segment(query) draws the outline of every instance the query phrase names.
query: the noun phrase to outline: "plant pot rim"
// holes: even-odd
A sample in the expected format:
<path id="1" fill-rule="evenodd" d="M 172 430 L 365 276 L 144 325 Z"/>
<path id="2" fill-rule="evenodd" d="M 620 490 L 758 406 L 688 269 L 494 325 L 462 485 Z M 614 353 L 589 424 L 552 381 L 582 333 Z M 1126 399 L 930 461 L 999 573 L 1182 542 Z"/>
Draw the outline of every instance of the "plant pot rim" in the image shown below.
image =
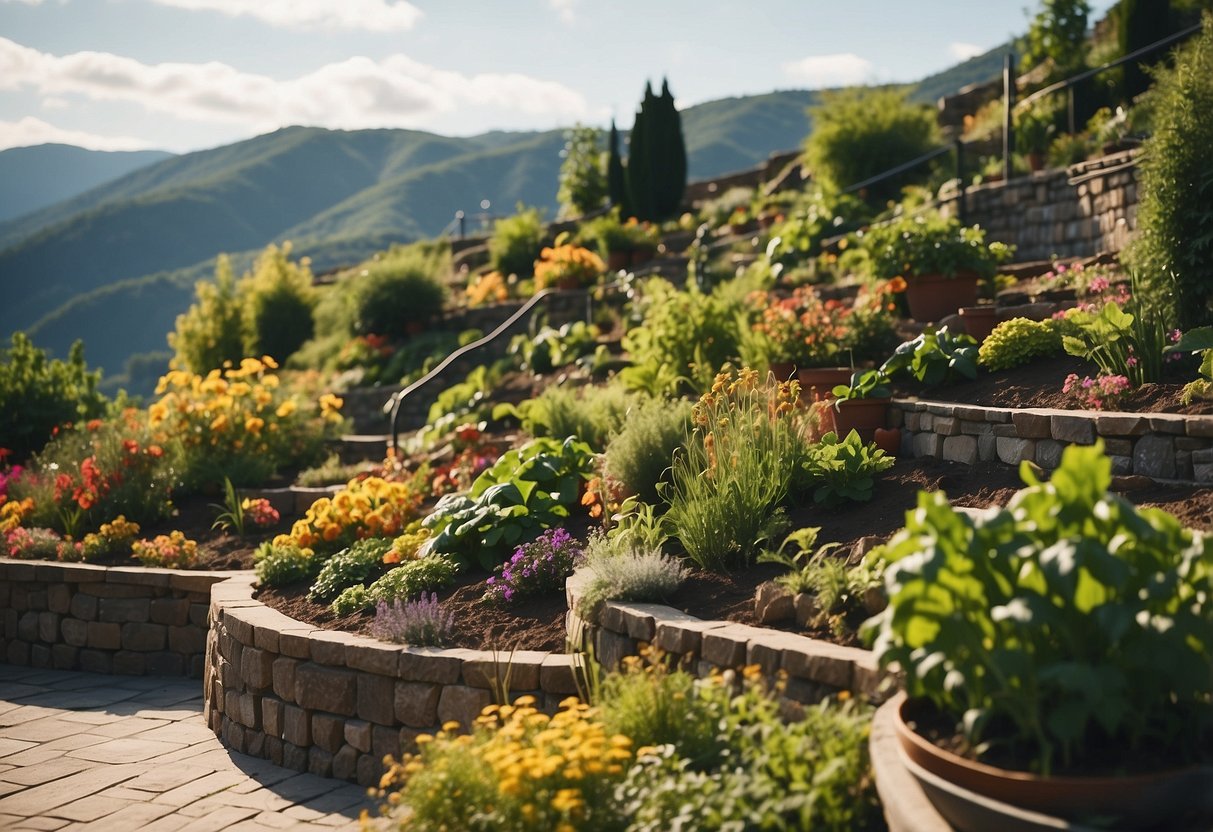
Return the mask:
<path id="1" fill-rule="evenodd" d="M 1143 812 L 1158 812 L 1157 799 L 1162 795 L 1173 796 L 1177 785 L 1189 790 L 1193 783 L 1213 783 L 1213 766 L 1192 765 L 1183 767 L 1129 775 L 1045 776 L 1024 771 L 1006 769 L 966 758 L 938 746 L 912 729 L 907 722 L 907 713 L 931 704 L 926 700 L 908 698 L 903 695 L 896 708 L 895 731 L 900 748 L 906 757 L 922 769 L 972 792 L 1014 806 L 1039 812 L 1072 816 L 1084 814 L 1114 814 L 1125 819 L 1142 816 Z M 1166 802 L 1175 813 L 1186 809 L 1170 800 Z M 1142 794 L 1155 798 L 1143 801 Z"/>

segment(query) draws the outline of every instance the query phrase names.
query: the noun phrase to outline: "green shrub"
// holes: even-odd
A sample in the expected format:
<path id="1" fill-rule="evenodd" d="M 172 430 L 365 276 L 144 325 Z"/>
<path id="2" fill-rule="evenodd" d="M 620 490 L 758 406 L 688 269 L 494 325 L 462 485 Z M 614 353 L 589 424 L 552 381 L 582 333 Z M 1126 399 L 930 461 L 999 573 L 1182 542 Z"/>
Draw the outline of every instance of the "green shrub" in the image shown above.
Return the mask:
<path id="1" fill-rule="evenodd" d="M 1213 14 L 1205 13 L 1202 33 L 1177 52 L 1174 69 L 1160 71 L 1151 95 L 1155 134 L 1147 140 L 1140 165 L 1140 195 L 1136 239 L 1130 243 L 1125 259 L 1144 279 L 1150 296 L 1165 301 L 1167 319 L 1185 330 L 1198 326 L 1213 324 L 1213 282 L 1208 279 L 1213 266 Z"/>
<path id="2" fill-rule="evenodd" d="M 344 588 L 330 606 L 334 614 L 340 616 L 374 607 L 381 602 L 389 603 L 414 599 L 424 592 L 440 589 L 450 585 L 458 574 L 459 568 L 455 562 L 442 555 L 430 555 L 413 560 L 404 562 L 392 569 L 369 585 L 360 583 Z"/>
<path id="3" fill-rule="evenodd" d="M 691 405 L 684 400 L 670 401 L 655 398 L 630 411 L 623 426 L 606 447 L 605 470 L 609 477 L 623 484 L 626 489 L 648 503 L 659 502 L 658 484 L 667 481 L 674 454 L 685 439 L 691 416 Z"/>
<path id="4" fill-rule="evenodd" d="M 523 209 L 520 205 L 517 214 L 497 220 L 488 244 L 492 268 L 504 275 L 516 275 L 520 278 L 532 277 L 535 261 L 539 258 L 544 232 L 544 227 L 538 208 Z"/>
<path id="5" fill-rule="evenodd" d="M 311 271 L 306 259 L 299 262 L 290 262 L 290 244 L 286 243 L 281 248 L 271 245 L 259 255 L 250 274 L 241 280 L 239 290 L 245 316 L 245 344 L 244 355 L 271 356 L 280 364 L 284 362 L 312 337 L 315 331 L 314 312 L 317 302 Z"/>
<path id="6" fill-rule="evenodd" d="M 348 548 L 330 557 L 320 570 L 309 592 L 309 598 L 315 601 L 329 601 L 348 587 L 361 583 L 383 572 L 385 568 L 383 557 L 392 548 L 393 540 L 386 538 L 367 538 L 356 542 Z"/>
<path id="7" fill-rule="evenodd" d="M 214 281 L 199 281 L 195 286 L 195 301 L 186 312 L 176 318 L 175 331 L 168 335 L 168 346 L 174 350 L 174 364 L 180 368 L 202 375 L 229 362 L 237 365 L 244 356 L 245 328 L 243 307 L 229 258 L 225 254 L 217 258 Z"/>
<path id="8" fill-rule="evenodd" d="M 886 280 L 901 276 L 908 281 L 919 275 L 935 275 L 954 276 L 962 272 L 971 272 L 982 278 L 989 279 L 993 277 L 998 264 L 1010 258 L 1013 248 L 998 242 L 986 243 L 984 230 L 978 226 L 963 227 L 957 219 L 934 214 L 900 218 L 896 221 L 871 228 L 864 237 L 864 247 L 868 252 L 873 274 L 877 279 Z"/>
<path id="9" fill-rule="evenodd" d="M 813 128 L 806 145 L 807 160 L 816 180 L 829 190 L 840 191 L 900 164 L 925 154 L 940 142 L 933 108 L 910 103 L 905 92 L 889 88 L 873 89 L 853 88 L 823 93 L 822 104 L 811 109 Z M 894 198 L 908 181 L 925 181 L 926 166 L 872 186 L 868 191 L 869 202 L 880 205 L 887 199 Z"/>
<path id="10" fill-rule="evenodd" d="M 565 133 L 566 141 L 562 156 L 557 197 L 562 217 L 579 217 L 601 208 L 607 199 L 607 182 L 606 173 L 607 153 L 600 148 L 600 129 L 577 124 Z"/>
<path id="11" fill-rule="evenodd" d="M 893 466 L 896 460 L 871 443 L 865 444 L 853 429 L 846 437 L 841 439 L 835 433 L 827 433 L 819 442 L 808 445 L 802 470 L 796 477 L 796 487 L 812 491 L 814 502 L 828 506 L 834 506 L 847 501 L 866 501 L 871 499 L 876 475 Z"/>
<path id="12" fill-rule="evenodd" d="M 584 586 L 576 610 L 582 617 L 593 618 L 601 604 L 607 601 L 650 602 L 664 601 L 678 589 L 686 573 L 677 560 L 663 553 L 659 547 L 645 546 L 635 540 L 622 537 L 608 538 L 600 534 L 591 534 L 584 551 L 584 564 L 591 576 Z"/>
<path id="13" fill-rule="evenodd" d="M 1062 353 L 1061 325 L 1053 319 L 1038 322 L 1023 318 L 1016 318 L 998 323 L 979 348 L 978 363 L 990 371 L 1008 369 L 1026 364 L 1038 358 Z"/>
<path id="14" fill-rule="evenodd" d="M 302 548 L 292 543 L 277 543 L 265 542 L 254 552 L 254 569 L 260 586 L 277 587 L 312 580 L 319 570 L 323 561 L 315 556 L 312 550 Z"/>
<path id="15" fill-rule="evenodd" d="M 563 387 L 549 386 L 538 396 L 515 408 L 499 408 L 494 411 L 495 418 L 508 413 L 520 418 L 524 430 L 533 436 L 561 439 L 573 436 L 588 444 L 595 451 L 604 450 L 611 436 L 620 430 L 629 419 L 629 415 L 644 399 L 615 383 L 604 386 L 588 386 L 576 391 Z"/>
<path id="16" fill-rule="evenodd" d="M 979 352 L 977 341 L 966 333 L 951 333 L 946 326 L 939 329 L 929 328 L 915 338 L 900 345 L 889 359 L 880 368 L 881 374 L 890 379 L 903 372 L 928 385 L 952 383 L 962 378 L 972 380 L 976 378 Z"/>
<path id="17" fill-rule="evenodd" d="M 9 462 L 22 461 L 45 445 L 55 427 L 71 422 L 98 417 L 106 411 L 106 400 L 97 390 L 101 371 L 89 371 L 84 361 L 82 341 L 75 342 L 66 361 L 48 359 L 46 352 L 36 347 L 23 332 L 13 333 L 10 348 L 0 350 L 0 445 L 13 453 Z"/>
<path id="18" fill-rule="evenodd" d="M 354 315 L 353 329 L 358 334 L 374 334 L 398 338 L 409 335 L 434 322 L 441 314 L 446 298 L 446 288 L 440 277 L 441 271 L 449 269 L 449 257 L 416 249 L 403 249 L 392 252 L 372 263 L 350 279 L 349 290 L 353 293 Z"/>

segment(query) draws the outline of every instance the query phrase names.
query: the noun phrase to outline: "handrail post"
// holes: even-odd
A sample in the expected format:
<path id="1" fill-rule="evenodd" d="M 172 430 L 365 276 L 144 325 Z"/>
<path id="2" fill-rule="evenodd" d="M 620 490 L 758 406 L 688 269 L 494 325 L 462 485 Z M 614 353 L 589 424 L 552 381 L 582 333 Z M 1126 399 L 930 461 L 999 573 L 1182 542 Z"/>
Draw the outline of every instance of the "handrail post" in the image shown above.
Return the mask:
<path id="1" fill-rule="evenodd" d="M 463 210 L 457 210 L 455 215 L 458 225 L 458 238 L 462 240 L 465 236 L 465 214 Z"/>
<path id="2" fill-rule="evenodd" d="M 1015 56 L 1013 52 L 1008 52 L 1004 57 L 1004 68 L 1003 72 L 1004 88 L 1003 163 L 1004 181 L 1010 181 L 1013 174 L 1013 162 L 1012 158 L 1015 151 L 1015 145 L 1013 129 L 1013 110 L 1015 102 L 1016 89 L 1015 66 Z"/>

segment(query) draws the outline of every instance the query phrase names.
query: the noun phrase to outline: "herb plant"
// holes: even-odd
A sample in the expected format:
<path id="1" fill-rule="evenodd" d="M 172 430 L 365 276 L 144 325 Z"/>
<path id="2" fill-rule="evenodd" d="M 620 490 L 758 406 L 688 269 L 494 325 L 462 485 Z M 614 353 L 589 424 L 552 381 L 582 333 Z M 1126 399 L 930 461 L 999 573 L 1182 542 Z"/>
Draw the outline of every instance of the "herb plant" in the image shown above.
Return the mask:
<path id="1" fill-rule="evenodd" d="M 532 542 L 518 546 L 510 560 L 500 566 L 487 581 L 488 586 L 483 599 L 486 603 L 511 603 L 533 595 L 562 591 L 565 579 L 570 575 L 582 555 L 581 549 L 565 529 L 557 528 L 545 532 Z"/>
<path id="2" fill-rule="evenodd" d="M 1163 749 L 1177 765 L 1207 757 L 1213 721 L 1213 538 L 1185 528 L 1176 518 L 1157 509 L 1138 508 L 1110 492 L 1111 463 L 1098 446 L 1069 446 L 1049 482 L 1040 482 L 1027 464 L 1020 467 L 1026 486 L 1004 508 L 979 521 L 952 509 L 942 492 L 920 493 L 917 510 L 907 513 L 907 527 L 869 557 L 884 562 L 888 607 L 870 623 L 881 664 L 899 664 L 909 696 L 926 698 L 955 721 L 972 749 L 996 748 L 1028 758 L 1042 775 L 1081 764 L 1103 766 L 1109 744 L 1136 754 L 1149 747 Z"/>
<path id="3" fill-rule="evenodd" d="M 309 599 L 316 601 L 329 601 L 346 588 L 366 581 L 384 571 L 384 555 L 391 550 L 393 540 L 386 538 L 369 538 L 359 541 L 334 555 L 325 562 L 309 592 Z"/>
<path id="4" fill-rule="evenodd" d="M 953 382 L 961 378 L 973 380 L 977 375 L 978 346 L 976 340 L 964 333 L 951 333 L 946 326 L 938 329 L 929 328 L 917 337 L 900 345 L 880 369 L 889 378 L 906 371 L 919 381 L 931 386 Z"/>
<path id="5" fill-rule="evenodd" d="M 992 371 L 1009 369 L 1026 364 L 1038 358 L 1056 354 L 1062 352 L 1061 325 L 1057 320 L 1032 321 L 1026 318 L 1013 318 L 996 325 L 991 333 L 981 344 L 978 354 L 978 361 L 981 366 Z"/>
<path id="6" fill-rule="evenodd" d="M 895 465 L 895 459 L 871 443 L 865 444 L 856 431 L 852 431 L 842 440 L 833 432 L 825 434 L 819 442 L 809 445 L 798 482 L 801 488 L 812 491 L 814 502 L 832 507 L 846 501 L 870 501 L 877 475 Z"/>
<path id="7" fill-rule="evenodd" d="M 453 614 L 443 610 L 438 602 L 436 592 L 427 597 L 424 592 L 417 600 L 380 600 L 376 606 L 376 614 L 371 633 L 381 639 L 416 646 L 441 647 L 451 643 L 454 631 Z"/>

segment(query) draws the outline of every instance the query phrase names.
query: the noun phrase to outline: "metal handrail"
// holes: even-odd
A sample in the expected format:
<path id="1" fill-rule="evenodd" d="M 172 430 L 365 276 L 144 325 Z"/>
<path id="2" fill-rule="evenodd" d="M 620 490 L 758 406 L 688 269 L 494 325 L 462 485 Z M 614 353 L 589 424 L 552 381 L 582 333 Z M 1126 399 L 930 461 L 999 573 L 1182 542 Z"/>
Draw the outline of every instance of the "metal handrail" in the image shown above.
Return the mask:
<path id="1" fill-rule="evenodd" d="M 842 193 L 849 194 L 904 172 L 951 151 L 954 147 L 947 145 L 942 145 L 920 156 L 846 188 Z"/>
<path id="2" fill-rule="evenodd" d="M 585 290 L 566 290 L 555 288 L 540 290 L 491 332 L 475 341 L 456 349 L 431 370 L 419 379 L 403 389 L 393 394 L 383 407 L 384 412 L 391 415 L 391 437 L 390 448 L 395 452 L 398 448 L 398 420 L 401 403 L 410 395 L 438 376 L 455 361 L 471 352 L 492 342 L 505 332 L 526 315 L 542 300 L 555 295 L 572 295 Z M 617 281 L 598 288 L 605 290 L 620 289 L 622 285 Z"/>

